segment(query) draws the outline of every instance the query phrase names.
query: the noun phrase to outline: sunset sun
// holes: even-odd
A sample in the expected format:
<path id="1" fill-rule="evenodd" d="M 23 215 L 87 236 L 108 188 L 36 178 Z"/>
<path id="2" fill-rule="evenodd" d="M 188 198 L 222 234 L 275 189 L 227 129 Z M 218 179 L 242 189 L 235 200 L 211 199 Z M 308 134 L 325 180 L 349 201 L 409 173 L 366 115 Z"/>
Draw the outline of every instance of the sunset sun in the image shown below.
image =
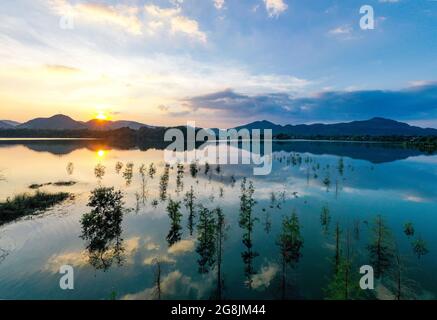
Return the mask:
<path id="1" fill-rule="evenodd" d="M 108 120 L 108 118 L 107 114 L 104 113 L 104 112 L 100 112 L 96 115 L 96 119 L 101 120 Z"/>

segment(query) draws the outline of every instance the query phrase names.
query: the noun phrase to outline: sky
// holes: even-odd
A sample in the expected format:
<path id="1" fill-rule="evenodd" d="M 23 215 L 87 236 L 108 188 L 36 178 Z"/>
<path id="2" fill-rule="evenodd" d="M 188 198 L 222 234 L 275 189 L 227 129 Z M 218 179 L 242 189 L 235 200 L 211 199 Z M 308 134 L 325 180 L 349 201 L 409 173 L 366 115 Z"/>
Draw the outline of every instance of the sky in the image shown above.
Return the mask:
<path id="1" fill-rule="evenodd" d="M 428 127 L 437 127 L 437 1 L 429 0 L 134 0 L 117 1 L 82 0 L 2 0 L 0 6 L 0 118 L 22 122 L 37 117 L 47 117 L 61 112 L 78 120 L 88 120 L 102 113 L 114 120 L 133 120 L 154 125 L 179 125 L 194 120 L 198 126 L 224 128 L 264 119 L 281 124 L 288 124 L 361 120 L 379 116 Z M 370 5 L 374 12 L 374 29 L 362 29 L 360 7 Z"/>

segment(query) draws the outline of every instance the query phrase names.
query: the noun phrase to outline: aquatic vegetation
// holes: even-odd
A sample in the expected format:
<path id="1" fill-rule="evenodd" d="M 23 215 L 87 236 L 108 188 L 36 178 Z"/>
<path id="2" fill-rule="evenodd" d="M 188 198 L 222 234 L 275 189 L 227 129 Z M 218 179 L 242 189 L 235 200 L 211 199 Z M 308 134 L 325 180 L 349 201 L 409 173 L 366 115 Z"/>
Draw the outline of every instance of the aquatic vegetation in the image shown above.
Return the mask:
<path id="1" fill-rule="evenodd" d="M 74 172 L 74 164 L 71 162 L 70 161 L 67 165 L 66 170 L 68 175 L 72 175 Z"/>
<path id="2" fill-rule="evenodd" d="M 264 231 L 268 234 L 270 233 L 272 225 L 272 221 L 270 212 L 268 212 L 264 209 L 263 208 L 264 216 Z"/>
<path id="3" fill-rule="evenodd" d="M 99 164 L 96 165 L 94 169 L 94 174 L 97 179 L 100 180 L 104 177 L 106 169 L 103 165 L 99 163 Z"/>
<path id="4" fill-rule="evenodd" d="M 160 258 L 155 258 L 153 261 L 155 268 L 154 284 L 154 288 L 153 295 L 155 299 L 160 300 L 161 300 L 162 292 L 161 280 L 162 268 L 161 261 L 158 259 Z"/>
<path id="5" fill-rule="evenodd" d="M 346 232 L 345 251 L 344 256 L 338 245 L 341 234 L 341 230 L 337 222 L 336 233 L 336 242 L 337 244 L 335 260 L 334 259 L 335 267 L 333 275 L 324 290 L 327 299 L 332 300 L 342 300 L 357 299 L 362 296 L 363 292 L 359 286 L 359 277 L 357 273 L 353 271 L 353 260 L 351 238 L 351 233 L 349 229 Z"/>
<path id="6" fill-rule="evenodd" d="M 115 170 L 118 175 L 121 171 L 124 165 L 122 162 L 118 161 L 117 161 L 115 166 Z"/>
<path id="7" fill-rule="evenodd" d="M 372 265 L 374 267 L 375 275 L 378 279 L 382 275 L 392 266 L 394 254 L 393 249 L 393 245 L 390 232 L 385 223 L 381 215 L 378 215 L 374 223 L 373 230 L 373 238 L 371 243 L 368 247 L 369 252 Z"/>
<path id="8" fill-rule="evenodd" d="M 153 162 L 149 165 L 149 169 L 148 173 L 150 178 L 153 179 L 157 171 L 155 166 Z"/>
<path id="9" fill-rule="evenodd" d="M 178 201 L 174 201 L 170 198 L 168 204 L 167 208 L 167 212 L 170 219 L 170 229 L 168 234 L 166 238 L 169 246 L 170 247 L 177 242 L 181 240 L 182 231 L 181 222 L 182 214 L 180 211 L 180 202 Z"/>
<path id="10" fill-rule="evenodd" d="M 196 197 L 194 194 L 194 190 L 192 185 L 189 191 L 185 194 L 184 200 L 184 204 L 188 211 L 189 211 L 188 224 L 188 228 L 191 236 L 193 233 L 194 224 L 195 212 L 195 201 Z"/>
<path id="11" fill-rule="evenodd" d="M 328 207 L 326 206 L 325 205 L 322 209 L 321 215 L 320 217 L 321 225 L 325 234 L 328 234 L 329 230 L 330 221 L 331 221 L 330 211 Z"/>
<path id="12" fill-rule="evenodd" d="M 219 188 L 219 197 L 222 198 L 224 197 L 224 189 L 221 185 Z"/>
<path id="13" fill-rule="evenodd" d="M 153 208 L 156 208 L 158 206 L 159 202 L 157 199 L 153 199 L 155 200 L 152 200 L 151 204 Z"/>
<path id="14" fill-rule="evenodd" d="M 236 179 L 234 175 L 231 175 L 230 180 L 231 186 L 233 189 L 236 183 Z"/>
<path id="15" fill-rule="evenodd" d="M 413 223 L 409 222 L 408 222 L 404 224 L 404 231 L 405 235 L 409 237 L 414 236 L 415 232 L 414 225 L 413 227 Z"/>
<path id="16" fill-rule="evenodd" d="M 343 175 L 344 173 L 344 161 L 342 157 L 338 160 L 338 171 L 340 175 Z"/>
<path id="17" fill-rule="evenodd" d="M 246 278 L 246 284 L 251 290 L 252 286 L 252 277 L 255 273 L 253 266 L 253 259 L 259 255 L 253 251 L 252 236 L 253 229 L 254 225 L 257 220 L 253 215 L 253 209 L 256 203 L 253 196 L 255 190 L 252 181 L 247 182 L 247 178 L 243 178 L 241 185 L 240 206 L 239 221 L 239 225 L 244 231 L 243 238 L 242 242 L 245 247 L 245 251 L 241 255 L 245 266 L 244 270 Z"/>
<path id="18" fill-rule="evenodd" d="M 221 167 L 220 164 L 217 164 L 216 168 L 215 169 L 215 170 L 218 176 L 219 174 L 220 176 L 221 171 Z"/>
<path id="19" fill-rule="evenodd" d="M 128 163 L 127 163 L 124 171 L 123 172 L 123 178 L 124 178 L 126 182 L 126 186 L 130 186 L 131 182 L 132 184 L 133 172 L 134 164 L 130 162 Z"/>
<path id="20" fill-rule="evenodd" d="M 300 232 L 300 227 L 299 220 L 297 214 L 294 209 L 290 217 L 287 216 L 283 218 L 282 225 L 282 230 L 277 241 L 280 250 L 281 260 L 281 268 L 282 272 L 281 279 L 281 284 L 282 298 L 285 299 L 286 295 L 286 287 L 287 279 L 286 275 L 288 266 L 294 268 L 302 256 L 301 251 L 303 247 L 303 239 Z"/>
<path id="21" fill-rule="evenodd" d="M 139 168 L 139 172 L 141 179 L 141 194 L 142 204 L 145 205 L 145 203 L 147 196 L 147 192 L 146 188 L 147 182 L 146 178 L 147 170 L 145 165 L 143 163 Z"/>
<path id="22" fill-rule="evenodd" d="M 182 191 L 183 191 L 184 185 L 183 181 L 184 175 L 184 166 L 182 163 L 178 163 L 177 165 L 177 169 L 176 186 L 176 192 L 179 193 Z"/>
<path id="23" fill-rule="evenodd" d="M 324 186 L 325 184 L 326 190 L 328 193 L 331 183 L 331 181 L 328 173 L 327 175 L 324 179 L 323 182 Z"/>
<path id="24" fill-rule="evenodd" d="M 167 198 L 167 192 L 169 181 L 169 174 L 170 166 L 167 164 L 166 163 L 164 170 L 164 171 L 160 179 L 160 199 L 161 201 L 165 201 Z"/>
<path id="25" fill-rule="evenodd" d="M 357 242 L 360 238 L 360 219 L 354 219 L 354 230 L 353 228 L 354 234 L 354 238 Z"/>
<path id="26" fill-rule="evenodd" d="M 26 216 L 38 214 L 66 200 L 70 197 L 69 193 L 62 192 L 58 193 L 49 193 L 37 191 L 34 195 L 27 194 L 15 195 L 12 199 L 8 198 L 5 202 L 0 202 L 0 225 L 17 219 Z"/>
<path id="27" fill-rule="evenodd" d="M 53 183 L 54 186 L 71 186 L 76 184 L 78 182 L 74 181 L 58 181 Z"/>
<path id="28" fill-rule="evenodd" d="M 193 161 L 190 165 L 190 171 L 191 177 L 195 179 L 197 176 L 197 174 L 199 170 L 198 171 L 198 166 L 196 161 Z"/>
<path id="29" fill-rule="evenodd" d="M 208 162 L 205 162 L 204 169 L 204 174 L 207 175 L 208 175 L 208 174 L 210 170 L 210 166 Z"/>
<path id="30" fill-rule="evenodd" d="M 219 206 L 214 211 L 216 218 L 216 233 L 215 237 L 216 241 L 216 252 L 217 260 L 216 258 L 217 270 L 217 279 L 216 294 L 215 299 L 220 300 L 222 299 L 224 283 L 223 282 L 221 269 L 223 256 L 223 244 L 225 240 L 226 234 L 226 228 L 227 228 L 223 211 Z"/>
<path id="31" fill-rule="evenodd" d="M 198 232 L 196 252 L 199 254 L 200 258 L 197 260 L 199 268 L 199 273 L 203 274 L 209 272 L 210 268 L 214 265 L 215 261 L 216 245 L 216 223 L 214 215 L 214 212 L 205 207 L 200 206 L 198 215 L 199 217 L 197 227 L 197 234 Z"/>
<path id="32" fill-rule="evenodd" d="M 89 256 L 89 261 L 92 266 L 99 270 L 107 270 L 115 260 L 120 265 L 123 261 L 122 254 L 124 250 L 121 235 L 122 230 L 121 225 L 123 218 L 123 194 L 119 191 L 115 191 L 114 188 L 98 187 L 92 191 L 87 205 L 93 209 L 90 212 L 83 215 L 81 219 L 82 231 L 81 238 L 86 241 L 86 246 Z"/>
<path id="33" fill-rule="evenodd" d="M 412 241 L 413 252 L 414 252 L 418 259 L 419 259 L 423 256 L 429 253 L 429 250 L 428 250 L 426 241 L 419 237 L 419 238 L 416 239 Z"/>

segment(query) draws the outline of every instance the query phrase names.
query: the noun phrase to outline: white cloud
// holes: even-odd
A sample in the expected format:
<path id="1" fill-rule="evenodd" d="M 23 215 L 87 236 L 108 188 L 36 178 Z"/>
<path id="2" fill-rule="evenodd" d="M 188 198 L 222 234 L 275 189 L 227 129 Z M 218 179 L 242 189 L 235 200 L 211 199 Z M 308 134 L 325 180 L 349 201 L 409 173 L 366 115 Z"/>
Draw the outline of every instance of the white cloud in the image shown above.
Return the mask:
<path id="1" fill-rule="evenodd" d="M 142 31 L 143 25 L 138 16 L 139 8 L 134 6 L 120 5 L 111 5 L 96 3 L 81 3 L 71 4 L 66 0 L 50 0 L 49 5 L 54 12 L 61 16 L 66 16 L 71 17 L 76 21 L 82 21 L 114 25 L 119 27 L 134 35 L 141 35 Z"/>
<path id="2" fill-rule="evenodd" d="M 265 6 L 268 13 L 269 17 L 278 17 L 279 15 L 287 10 L 288 6 L 284 1 L 285 0 L 264 0 Z"/>
<path id="3" fill-rule="evenodd" d="M 340 26 L 336 28 L 329 30 L 329 34 L 334 35 L 350 35 L 352 33 L 352 29 L 351 26 L 347 25 L 343 25 L 345 26 Z"/>
<path id="4" fill-rule="evenodd" d="M 400 1 L 401 0 L 379 0 L 379 2 L 384 3 L 396 3 Z"/>
<path id="5" fill-rule="evenodd" d="M 252 287 L 255 289 L 264 289 L 270 286 L 271 281 L 275 278 L 276 275 L 279 270 L 278 266 L 275 264 L 269 264 L 267 265 L 262 267 L 260 271 L 252 277 Z"/>
<path id="6" fill-rule="evenodd" d="M 185 253 L 194 251 L 195 245 L 195 241 L 193 240 L 181 240 L 173 245 L 168 249 L 168 253 L 176 255 L 184 254 Z"/>
<path id="7" fill-rule="evenodd" d="M 181 7 L 171 8 L 161 8 L 155 5 L 146 5 L 144 8 L 147 15 L 152 19 L 149 23 L 152 27 L 154 32 L 158 28 L 167 25 L 169 26 L 172 34 L 177 34 L 179 33 L 184 34 L 203 43 L 207 43 L 207 37 L 205 33 L 201 31 L 198 23 L 196 20 L 186 17 L 181 14 Z"/>
<path id="8" fill-rule="evenodd" d="M 223 9 L 225 4 L 225 0 L 214 0 L 214 4 L 215 8 L 219 10 Z"/>

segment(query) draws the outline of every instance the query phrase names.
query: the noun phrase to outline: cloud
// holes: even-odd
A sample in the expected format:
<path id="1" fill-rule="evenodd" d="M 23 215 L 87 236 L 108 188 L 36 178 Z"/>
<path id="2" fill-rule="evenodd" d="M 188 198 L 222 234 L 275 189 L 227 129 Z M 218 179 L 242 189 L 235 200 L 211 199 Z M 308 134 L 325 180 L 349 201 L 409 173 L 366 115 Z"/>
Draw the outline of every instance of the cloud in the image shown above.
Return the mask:
<path id="1" fill-rule="evenodd" d="M 379 0 L 379 2 L 384 3 L 396 3 L 400 1 L 401 0 Z"/>
<path id="2" fill-rule="evenodd" d="M 154 31 L 165 26 L 169 26 L 172 34 L 176 34 L 181 33 L 186 35 L 203 43 L 207 43 L 207 37 L 205 33 L 201 31 L 199 25 L 197 21 L 182 15 L 180 7 L 172 8 L 161 8 L 155 5 L 145 5 L 144 9 L 147 15 L 152 19 L 149 23 L 149 25 Z"/>
<path id="3" fill-rule="evenodd" d="M 279 271 L 279 267 L 275 264 L 268 264 L 268 265 L 261 267 L 261 268 L 260 272 L 259 272 L 252 277 L 252 287 L 255 289 L 264 289 L 269 287 L 271 282 L 275 277 L 278 271 Z"/>
<path id="4" fill-rule="evenodd" d="M 220 10 L 224 8 L 225 4 L 225 0 L 214 0 L 214 5 L 216 9 Z"/>
<path id="5" fill-rule="evenodd" d="M 205 95 L 188 98 L 183 101 L 185 107 L 192 110 L 209 112 L 213 112 L 219 115 L 242 119 L 254 118 L 276 120 L 282 123 L 299 122 L 330 121 L 366 119 L 373 117 L 384 117 L 402 120 L 409 120 L 435 118 L 437 114 L 437 83 L 431 83 L 426 85 L 409 87 L 405 89 L 394 91 L 373 90 L 363 91 L 326 91 L 307 97 L 297 97 L 284 93 L 278 93 L 255 95 L 248 95 L 237 93 L 230 89 Z"/>
<path id="6" fill-rule="evenodd" d="M 88 22 L 93 22 L 97 23 L 114 25 L 122 28 L 132 34 L 137 35 L 141 35 L 143 25 L 138 16 L 139 8 L 134 6 L 120 5 L 110 5 L 99 3 L 81 3 L 71 4 L 66 0 L 51 0 L 49 4 L 54 12 L 61 16 L 67 16 L 72 17 L 75 21 L 79 21 L 82 19 Z"/>
<path id="7" fill-rule="evenodd" d="M 265 6 L 268 13 L 269 17 L 277 17 L 281 14 L 287 10 L 288 6 L 284 1 L 285 0 L 264 0 Z"/>
<path id="8" fill-rule="evenodd" d="M 173 245 L 168 249 L 168 253 L 176 255 L 184 254 L 185 253 L 194 251 L 195 245 L 195 241 L 193 240 L 181 240 Z"/>
<path id="9" fill-rule="evenodd" d="M 170 299 L 180 297 L 190 297 L 193 299 L 199 299 L 204 296 L 206 291 L 211 287 L 211 282 L 212 278 L 206 279 L 202 279 L 203 281 L 199 282 L 195 282 L 192 278 L 183 274 L 179 270 L 175 270 L 163 277 L 160 284 L 162 294 L 166 299 Z M 153 299 L 156 292 L 156 287 L 151 287 L 137 293 L 125 295 L 121 300 L 148 300 Z"/>
<path id="10" fill-rule="evenodd" d="M 68 66 L 62 65 L 53 65 L 47 64 L 49 65 L 45 65 L 46 70 L 47 70 L 50 72 L 68 74 L 72 74 L 80 72 L 80 70 L 76 68 Z"/>
<path id="11" fill-rule="evenodd" d="M 348 25 L 343 25 L 345 26 L 340 26 L 336 28 L 329 30 L 329 34 L 334 35 L 347 35 L 351 34 L 352 30 L 352 27 Z"/>

